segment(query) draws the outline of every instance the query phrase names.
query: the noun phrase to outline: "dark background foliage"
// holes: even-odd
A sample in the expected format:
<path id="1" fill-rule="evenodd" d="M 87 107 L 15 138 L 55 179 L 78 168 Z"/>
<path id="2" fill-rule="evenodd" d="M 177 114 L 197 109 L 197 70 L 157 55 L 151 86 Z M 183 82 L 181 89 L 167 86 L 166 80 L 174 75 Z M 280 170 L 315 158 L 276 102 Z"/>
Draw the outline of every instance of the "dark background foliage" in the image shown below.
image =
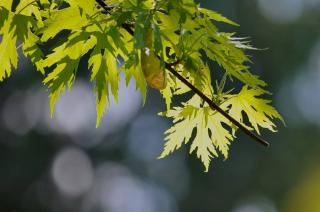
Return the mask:
<path id="1" fill-rule="evenodd" d="M 46 88 L 41 85 L 41 76 L 34 71 L 28 60 L 20 56 L 20 68 L 11 78 L 0 84 L 0 211 L 7 212 L 83 211 L 120 212 L 192 212 L 196 211 L 207 212 L 212 211 L 225 212 L 311 212 L 320 211 L 320 166 L 320 145 L 319 140 L 320 128 L 320 0 L 226 0 L 222 1 L 202 1 L 201 6 L 214 9 L 241 24 L 240 28 L 221 26 L 224 30 L 237 32 L 238 36 L 250 36 L 254 46 L 268 50 L 248 52 L 254 63 L 251 69 L 269 83 L 269 88 L 274 94 L 274 104 L 286 119 L 287 127 L 280 126 L 278 134 L 263 132 L 263 136 L 272 143 L 271 148 L 265 149 L 240 133 L 237 140 L 231 147 L 230 157 L 226 162 L 215 158 L 209 173 L 204 173 L 202 165 L 194 156 L 189 157 L 187 147 L 164 160 L 156 160 L 163 145 L 163 133 L 170 125 L 170 121 L 154 115 L 165 107 L 160 95 L 156 91 L 149 90 L 146 106 L 142 107 L 140 98 L 132 83 L 126 90 L 122 84 L 119 105 L 112 105 L 99 129 L 95 129 L 95 112 L 94 101 L 86 72 L 85 62 L 81 68 L 82 78 L 77 81 L 74 89 L 64 95 L 58 103 L 55 117 L 51 120 L 49 116 Z"/>

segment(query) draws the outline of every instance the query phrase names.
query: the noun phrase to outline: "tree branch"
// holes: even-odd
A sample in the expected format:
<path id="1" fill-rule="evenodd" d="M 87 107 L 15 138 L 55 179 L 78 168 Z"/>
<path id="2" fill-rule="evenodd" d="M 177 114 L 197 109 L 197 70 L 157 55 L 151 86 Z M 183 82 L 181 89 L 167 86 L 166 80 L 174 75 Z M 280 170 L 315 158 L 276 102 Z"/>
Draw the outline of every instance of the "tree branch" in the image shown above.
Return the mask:
<path id="1" fill-rule="evenodd" d="M 173 64 L 165 63 L 165 68 L 169 71 L 176 77 L 192 90 L 195 93 L 201 98 L 209 105 L 211 109 L 218 111 L 221 114 L 246 134 L 254 140 L 259 143 L 269 148 L 270 144 L 270 143 L 266 141 L 254 133 L 249 130 L 245 127 L 239 122 L 232 117 L 226 112 L 222 109 L 216 104 L 208 97 L 202 92 L 193 85 L 186 79 L 173 68 Z M 112 7 L 110 7 L 102 0 L 96 0 L 96 1 L 106 12 L 110 14 L 110 12 L 112 9 Z M 122 26 L 129 34 L 134 35 L 134 32 L 129 24 L 122 24 Z"/>

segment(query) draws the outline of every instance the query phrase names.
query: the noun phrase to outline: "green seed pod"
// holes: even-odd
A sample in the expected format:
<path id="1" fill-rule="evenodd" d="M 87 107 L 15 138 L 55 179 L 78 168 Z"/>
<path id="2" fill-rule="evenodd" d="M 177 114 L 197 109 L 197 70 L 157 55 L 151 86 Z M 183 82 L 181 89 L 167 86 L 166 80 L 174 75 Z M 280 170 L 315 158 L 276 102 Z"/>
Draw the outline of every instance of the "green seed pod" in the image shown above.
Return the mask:
<path id="1" fill-rule="evenodd" d="M 147 82 L 149 86 L 158 90 L 163 90 L 166 86 L 166 79 L 165 70 L 161 65 L 160 61 L 156 54 L 153 51 L 152 45 L 153 41 L 153 33 L 152 29 L 149 29 L 146 34 L 146 46 L 143 50 L 142 48 L 141 57 L 141 65 L 143 73 Z"/>

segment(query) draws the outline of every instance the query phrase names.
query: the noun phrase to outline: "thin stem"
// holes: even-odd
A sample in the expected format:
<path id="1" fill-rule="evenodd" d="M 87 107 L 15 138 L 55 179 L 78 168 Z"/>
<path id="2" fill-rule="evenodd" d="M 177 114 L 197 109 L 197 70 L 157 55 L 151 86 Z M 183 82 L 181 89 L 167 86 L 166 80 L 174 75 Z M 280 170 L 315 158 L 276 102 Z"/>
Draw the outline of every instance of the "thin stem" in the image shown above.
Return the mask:
<path id="1" fill-rule="evenodd" d="M 39 0 L 35 0 L 31 2 L 26 5 L 17 12 L 17 14 L 19 14 L 25 9 L 34 3 L 35 3 Z"/>
<path id="2" fill-rule="evenodd" d="M 17 46 L 16 49 L 18 50 L 24 45 L 22 44 L 21 44 Z"/>
<path id="3" fill-rule="evenodd" d="M 171 66 L 168 64 L 166 64 L 166 69 L 168 70 L 181 81 L 186 85 L 195 93 L 203 99 L 210 107 L 212 109 L 217 111 L 221 114 L 236 126 L 240 129 L 246 134 L 259 143 L 267 147 L 271 145 L 268 142 L 261 138 L 257 135 L 253 133 L 245 127 L 239 122 L 232 117 L 226 112 L 222 109 L 216 104 L 208 97 L 193 85 L 181 75 Z"/>
<path id="4" fill-rule="evenodd" d="M 246 134 L 254 140 L 259 143 L 269 148 L 270 144 L 270 143 L 261 138 L 257 135 L 249 130 L 245 127 L 239 122 L 222 109 L 208 97 L 202 92 L 198 89 L 180 74 L 173 68 L 173 64 L 165 63 L 165 68 L 187 86 L 210 106 L 210 108 L 217 111 Z M 113 9 L 107 5 L 103 0 L 96 0 L 96 1 L 106 12 L 110 14 L 110 10 Z M 122 26 L 129 34 L 134 35 L 134 32 L 129 24 L 122 24 Z"/>

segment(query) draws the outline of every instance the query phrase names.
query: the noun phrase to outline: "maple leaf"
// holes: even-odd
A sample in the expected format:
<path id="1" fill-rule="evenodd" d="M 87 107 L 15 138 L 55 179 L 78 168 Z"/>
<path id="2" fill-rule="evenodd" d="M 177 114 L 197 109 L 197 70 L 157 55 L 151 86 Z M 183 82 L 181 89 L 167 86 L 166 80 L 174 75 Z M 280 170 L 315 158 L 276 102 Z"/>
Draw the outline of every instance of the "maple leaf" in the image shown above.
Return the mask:
<path id="1" fill-rule="evenodd" d="M 78 67 L 79 62 L 79 58 L 78 60 L 73 60 L 67 57 L 66 57 L 62 60 L 61 60 L 59 64 L 57 64 L 56 68 L 44 79 L 43 83 L 48 85 L 50 93 L 49 98 L 50 96 L 50 106 L 51 116 L 53 116 L 55 103 L 60 95 L 64 92 L 67 87 L 70 89 L 72 86 L 74 82 L 75 78 L 75 73 Z"/>
<path id="2" fill-rule="evenodd" d="M 37 4 L 38 3 L 33 0 L 22 0 L 24 1 L 20 1 L 15 10 L 17 11 L 17 14 L 25 15 L 30 17 L 30 16 L 34 15 L 36 19 L 39 23 L 41 25 L 43 25 L 42 17 L 40 9 Z"/>
<path id="3" fill-rule="evenodd" d="M 43 67 L 41 69 L 40 62 L 42 59 L 43 53 L 37 45 L 39 39 L 31 30 L 31 29 L 35 23 L 32 16 L 23 15 L 19 13 L 21 10 L 15 13 L 10 11 L 3 7 L 0 7 L 0 35 L 3 34 L 2 41 L 0 44 L 0 55 L 2 62 L 0 66 L 0 79 L 1 81 L 5 78 L 11 75 L 12 68 L 16 69 L 18 65 L 18 54 L 16 44 L 20 40 L 24 55 L 30 57 L 31 61 L 36 65 L 38 70 L 44 73 Z M 20 8 L 23 9 L 24 7 Z"/>
<path id="4" fill-rule="evenodd" d="M 119 76 L 119 72 L 117 66 L 117 59 L 107 50 L 103 49 L 103 45 L 108 43 L 102 42 L 97 45 L 93 51 L 90 57 L 89 61 L 89 65 L 92 69 L 91 80 L 95 80 L 95 85 L 94 90 L 96 94 L 97 121 L 96 124 L 97 128 L 100 125 L 101 119 L 105 111 L 107 105 L 107 101 L 109 96 L 109 85 L 111 88 L 111 92 L 117 102 L 118 100 L 118 84 L 120 80 Z"/>
<path id="5" fill-rule="evenodd" d="M 13 0 L 4 0 L 0 1 L 0 9 L 1 7 L 7 9 L 9 11 L 11 11 L 12 3 L 13 5 Z"/>
<path id="6" fill-rule="evenodd" d="M 281 115 L 277 112 L 275 108 L 270 105 L 271 100 L 262 99 L 260 96 L 265 94 L 266 92 L 261 89 L 248 88 L 248 86 L 244 86 L 239 94 L 231 96 L 230 98 L 221 105 L 221 107 L 229 110 L 228 113 L 238 121 L 244 124 L 244 118 L 243 111 L 247 115 L 249 123 L 250 123 L 258 134 L 260 134 L 259 127 L 265 128 L 273 132 L 277 131 L 276 130 L 276 126 L 271 119 L 280 119 L 284 124 L 284 120 Z"/>
<path id="7" fill-rule="evenodd" d="M 55 102 L 65 90 L 72 87 L 80 61 L 87 60 L 96 97 L 97 127 L 100 123 L 111 96 L 118 100 L 119 73 L 124 72 L 127 85 L 133 78 L 145 101 L 147 94 L 147 85 L 156 85 L 149 77 L 156 73 L 161 73 L 161 86 L 157 86 L 165 100 L 166 110 L 163 114 L 174 120 L 173 127 L 166 132 L 166 145 L 160 157 L 165 157 L 183 145 L 190 142 L 190 153 L 195 152 L 208 171 L 211 159 L 221 154 L 227 159 L 230 142 L 234 139 L 236 130 L 235 125 L 253 137 L 259 139 L 248 130 L 254 130 L 260 135 L 260 128 L 276 131 L 275 120 L 283 120 L 280 114 L 270 105 L 271 101 L 265 99 L 267 93 L 263 89 L 267 84 L 257 76 L 251 73 L 248 65 L 252 63 L 244 50 L 254 49 L 246 39 L 239 38 L 233 33 L 219 31 L 216 22 L 234 25 L 239 25 L 213 10 L 202 8 L 192 0 L 157 0 L 132 1 L 124 0 L 41 0 L 37 1 L 29 0 L 0 0 L 0 81 L 10 76 L 13 70 L 18 68 L 18 48 L 22 48 L 23 53 L 44 76 L 43 83 L 48 86 L 50 94 L 50 110 L 53 115 Z M 244 86 L 238 94 L 223 91 L 226 78 L 240 81 Z M 224 76 L 215 90 L 212 85 L 211 74 L 216 78 L 221 74 L 216 70 L 210 70 L 208 62 L 214 62 L 224 70 Z M 173 98 L 177 96 L 190 97 L 191 91 L 201 96 L 194 95 L 186 102 L 177 107 L 173 107 Z"/>
<path id="8" fill-rule="evenodd" d="M 195 151 L 198 157 L 203 163 L 205 167 L 205 171 L 208 171 L 211 158 L 218 157 L 218 149 L 227 159 L 230 142 L 234 139 L 228 130 L 223 127 L 223 123 L 230 125 L 229 121 L 219 113 L 215 113 L 208 107 L 200 107 L 201 101 L 199 97 L 195 96 L 182 106 L 185 107 L 176 107 L 173 109 L 164 113 L 162 113 L 168 117 L 173 118 L 174 125 L 164 133 L 168 134 L 165 139 L 166 141 L 164 149 L 159 158 L 165 157 L 176 150 L 180 148 L 183 144 L 187 144 L 188 142 L 192 142 L 190 150 L 190 154 Z M 196 132 L 195 136 L 192 135 Z"/>
<path id="9" fill-rule="evenodd" d="M 0 45 L 0 56 L 1 60 L 0 65 L 0 81 L 3 81 L 3 79 L 10 76 L 11 75 L 12 67 L 16 69 L 18 65 L 18 55 L 16 47 L 17 38 L 14 34 L 14 33 L 11 29 L 11 25 L 13 18 L 13 14 L 8 12 L 9 11 L 5 11 L 5 9 L 1 9 L 0 12 L 2 14 L 7 13 L 8 15 L 6 21 L 5 20 L 2 27 L 0 30 L 0 35 L 2 35 L 2 39 Z"/>
<path id="10" fill-rule="evenodd" d="M 86 26 L 89 22 L 89 20 L 83 15 L 81 15 L 79 8 L 75 7 L 69 7 L 64 9 L 53 11 L 51 13 L 50 18 L 44 21 L 44 26 L 40 31 L 39 29 L 39 33 L 42 33 L 41 40 L 43 42 L 47 41 L 55 36 L 60 32 L 63 30 L 81 30 L 82 27 Z"/>

